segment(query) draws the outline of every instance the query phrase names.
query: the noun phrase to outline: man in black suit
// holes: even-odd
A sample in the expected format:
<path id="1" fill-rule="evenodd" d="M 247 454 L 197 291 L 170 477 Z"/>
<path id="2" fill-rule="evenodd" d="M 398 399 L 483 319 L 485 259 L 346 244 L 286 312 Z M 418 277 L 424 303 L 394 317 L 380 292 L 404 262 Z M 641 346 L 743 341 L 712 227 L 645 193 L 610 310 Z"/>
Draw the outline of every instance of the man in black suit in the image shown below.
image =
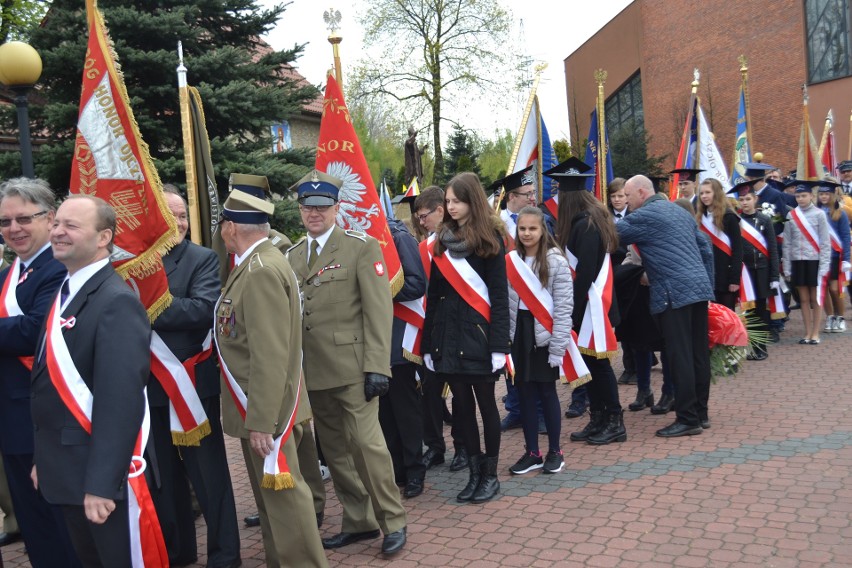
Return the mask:
<path id="1" fill-rule="evenodd" d="M 154 445 L 160 486 L 151 489 L 172 566 L 189 565 L 197 560 L 197 543 L 189 482 L 191 482 L 208 527 L 207 536 L 208 566 L 221 567 L 240 566 L 240 543 L 235 503 L 220 420 L 220 378 L 214 357 L 208 357 L 194 365 L 196 391 L 211 431 L 193 445 L 174 445 L 170 422 L 170 399 L 155 375 L 149 381 L 148 393 L 151 410 L 151 439 Z M 162 258 L 173 300 L 171 304 L 154 322 L 152 327 L 175 357 L 182 363 L 204 351 L 203 344 L 212 327 L 213 311 L 221 289 L 218 258 L 212 250 L 197 245 L 185 239 L 188 225 L 186 204 L 174 186 L 166 185 L 164 189 L 167 204 L 176 221 L 180 242 Z"/>
<path id="2" fill-rule="evenodd" d="M 49 241 L 50 226 L 54 219 L 55 201 L 53 190 L 42 180 L 18 178 L 9 180 L 0 186 L 0 233 L 17 258 L 11 266 L 0 272 L 3 295 L 0 305 L 0 436 L 3 463 L 19 525 L 33 566 L 79 566 L 66 530 L 61 510 L 50 506 L 35 490 L 30 479 L 33 462 L 33 425 L 30 409 L 30 371 L 40 331 L 47 312 L 65 275 L 65 267 L 54 259 Z"/>
<path id="3" fill-rule="evenodd" d="M 78 194 L 67 199 L 58 209 L 50 236 L 54 255 L 69 271 L 52 305 L 59 301 L 58 320 L 48 317 L 47 336 L 42 335 L 32 378 L 32 412 L 35 434 L 35 463 L 32 480 L 50 504 L 61 505 L 74 548 L 85 566 L 129 567 L 131 563 L 130 525 L 128 515 L 128 471 L 145 411 L 145 389 L 150 371 L 150 325 L 146 311 L 136 295 L 116 273 L 109 261 L 116 221 L 115 212 L 103 199 Z M 69 410 L 56 385 L 73 384 L 76 371 L 84 384 L 70 397 L 80 405 L 90 393 L 90 428 L 84 428 L 85 419 Z M 62 357 L 63 346 L 70 357 Z"/>

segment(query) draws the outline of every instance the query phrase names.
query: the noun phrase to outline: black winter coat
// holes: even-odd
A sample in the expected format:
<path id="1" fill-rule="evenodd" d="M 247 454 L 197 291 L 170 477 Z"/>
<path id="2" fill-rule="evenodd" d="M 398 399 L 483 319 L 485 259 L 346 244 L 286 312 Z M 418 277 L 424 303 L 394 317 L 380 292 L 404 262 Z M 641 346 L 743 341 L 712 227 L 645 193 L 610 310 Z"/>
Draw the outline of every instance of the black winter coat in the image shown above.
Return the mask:
<path id="1" fill-rule="evenodd" d="M 760 252 L 746 239 L 742 239 L 743 253 L 743 263 L 749 271 L 753 282 L 757 298 L 766 298 L 770 296 L 770 282 L 779 280 L 779 261 L 775 234 L 772 221 L 769 217 L 761 213 L 750 215 L 743 214 L 742 219 L 754 226 L 763 236 L 767 244 L 768 257 Z"/>
<path id="2" fill-rule="evenodd" d="M 588 302 L 588 293 L 589 289 L 601 270 L 607 251 L 598 231 L 589 224 L 589 212 L 583 212 L 575 217 L 572 221 L 570 234 L 566 246 L 567 250 L 578 259 L 573 281 L 574 289 L 573 329 L 579 332 Z M 620 322 L 620 317 L 614 292 L 612 302 L 608 315 L 612 326 L 617 326 Z"/>
<path id="3" fill-rule="evenodd" d="M 742 260 L 743 256 L 742 239 L 739 224 L 739 218 L 733 211 L 727 210 L 723 217 L 723 231 L 730 241 L 732 254 L 729 256 L 714 245 L 713 250 L 715 283 L 714 290 L 718 292 L 728 292 L 728 286 L 734 284 L 739 286 L 742 274 Z"/>
<path id="4" fill-rule="evenodd" d="M 431 355 L 436 373 L 451 375 L 492 375 L 491 353 L 510 353 L 508 294 L 504 249 L 501 242 L 500 252 L 495 256 L 487 259 L 473 255 L 466 259 L 487 285 L 491 306 L 490 323 L 463 299 L 441 272 L 436 263 L 432 260 L 422 343 L 422 353 Z"/>

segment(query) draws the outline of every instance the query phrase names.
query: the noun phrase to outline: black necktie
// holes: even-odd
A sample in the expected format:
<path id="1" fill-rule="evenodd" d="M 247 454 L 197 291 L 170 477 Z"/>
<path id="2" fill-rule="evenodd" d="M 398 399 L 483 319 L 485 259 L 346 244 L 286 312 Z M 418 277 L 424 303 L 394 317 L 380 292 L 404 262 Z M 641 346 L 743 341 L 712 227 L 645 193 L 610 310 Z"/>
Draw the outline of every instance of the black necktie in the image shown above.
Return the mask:
<path id="1" fill-rule="evenodd" d="M 60 309 L 64 305 L 70 293 L 69 284 L 69 280 L 66 279 L 63 283 L 61 287 L 60 294 Z"/>
<path id="2" fill-rule="evenodd" d="M 623 215 L 621 214 L 623 213 L 615 213 L 615 217 L 618 219 L 621 219 Z"/>

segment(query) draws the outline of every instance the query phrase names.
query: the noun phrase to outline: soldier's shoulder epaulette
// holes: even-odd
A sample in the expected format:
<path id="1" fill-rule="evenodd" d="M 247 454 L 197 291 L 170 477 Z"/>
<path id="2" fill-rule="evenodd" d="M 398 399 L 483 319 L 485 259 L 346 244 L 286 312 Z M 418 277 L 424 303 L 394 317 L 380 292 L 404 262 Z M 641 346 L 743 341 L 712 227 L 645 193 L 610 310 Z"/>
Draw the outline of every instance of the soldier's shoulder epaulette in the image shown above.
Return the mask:
<path id="1" fill-rule="evenodd" d="M 264 267 L 262 260 L 258 252 L 254 252 L 251 256 L 249 260 L 248 270 L 251 271 L 254 269 L 259 269 Z"/>
<path id="2" fill-rule="evenodd" d="M 277 247 L 280 242 L 282 242 L 282 238 L 281 237 L 277 235 L 273 235 L 271 239 L 270 239 L 272 244 Z"/>
<path id="3" fill-rule="evenodd" d="M 287 250 L 285 253 L 286 254 L 294 250 L 305 242 L 306 242 L 307 238 L 308 237 L 304 236 L 301 239 L 289 248 Z"/>
<path id="4" fill-rule="evenodd" d="M 356 238 L 362 241 L 366 243 L 367 237 L 366 233 L 360 231 L 352 230 L 345 230 L 345 235 L 351 237 Z"/>

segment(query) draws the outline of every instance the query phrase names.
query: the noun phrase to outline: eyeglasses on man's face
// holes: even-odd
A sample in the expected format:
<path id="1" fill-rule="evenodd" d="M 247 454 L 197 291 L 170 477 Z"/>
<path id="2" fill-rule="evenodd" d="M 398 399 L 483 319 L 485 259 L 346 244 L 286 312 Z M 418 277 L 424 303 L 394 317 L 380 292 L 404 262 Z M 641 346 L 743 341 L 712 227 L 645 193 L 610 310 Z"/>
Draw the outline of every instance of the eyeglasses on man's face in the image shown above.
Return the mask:
<path id="1" fill-rule="evenodd" d="M 25 216 L 20 216 L 13 218 L 0 218 L 0 228 L 7 228 L 11 226 L 12 221 L 15 221 L 18 225 L 23 226 L 31 224 L 36 218 L 48 213 L 47 209 L 33 214 Z"/>
<path id="2" fill-rule="evenodd" d="M 528 200 L 533 199 L 536 194 L 535 190 L 530 190 L 532 191 L 524 192 L 525 193 L 517 192 L 511 192 L 515 195 Z"/>
<path id="3" fill-rule="evenodd" d="M 436 207 L 426 212 L 428 213 L 421 214 L 417 214 L 416 217 L 418 221 L 422 222 L 426 220 L 426 218 L 437 210 L 437 207 Z"/>
<path id="4" fill-rule="evenodd" d="M 299 205 L 300 210 L 307 213 L 317 212 L 322 214 L 327 212 L 333 205 L 310 206 L 312 205 Z"/>

